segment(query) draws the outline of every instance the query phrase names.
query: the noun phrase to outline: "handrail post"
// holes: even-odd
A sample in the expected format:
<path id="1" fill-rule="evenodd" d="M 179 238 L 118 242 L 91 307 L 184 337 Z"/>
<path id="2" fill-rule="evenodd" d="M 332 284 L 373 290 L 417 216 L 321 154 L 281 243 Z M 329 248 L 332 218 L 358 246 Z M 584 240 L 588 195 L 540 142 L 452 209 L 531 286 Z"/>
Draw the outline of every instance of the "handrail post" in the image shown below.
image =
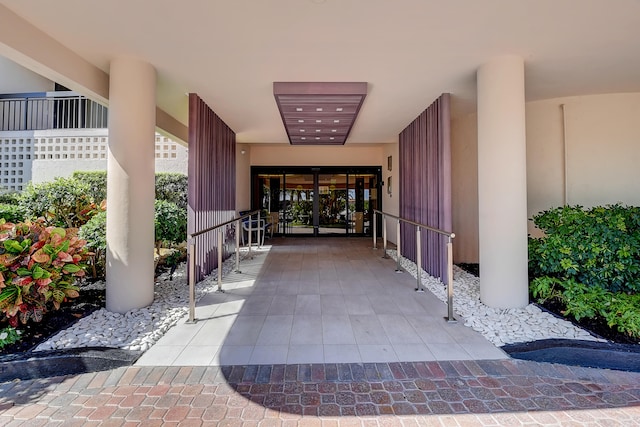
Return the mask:
<path id="1" fill-rule="evenodd" d="M 261 248 L 261 241 L 260 237 L 261 229 L 260 218 L 261 220 L 261 213 L 262 212 L 258 211 L 257 216 L 257 244 L 258 248 Z"/>
<path id="2" fill-rule="evenodd" d="M 218 292 L 223 292 L 222 285 L 222 279 L 223 267 L 222 263 L 223 243 L 223 231 L 219 229 L 218 234 L 218 249 L 217 253 L 218 263 L 217 274 Z"/>
<path id="3" fill-rule="evenodd" d="M 374 250 L 377 249 L 377 213 L 374 209 L 373 211 L 373 248 Z"/>
<path id="4" fill-rule="evenodd" d="M 446 320 L 450 323 L 456 322 L 453 311 L 453 265 L 452 244 L 452 240 L 451 236 L 448 236 L 448 241 L 446 245 L 447 251 L 447 291 L 448 311 Z"/>
<path id="5" fill-rule="evenodd" d="M 189 246 L 189 317 L 186 323 L 191 324 L 196 323 L 195 314 L 195 238 L 192 237 L 191 242 Z"/>
<path id="6" fill-rule="evenodd" d="M 240 251 L 239 247 L 240 243 L 240 233 L 242 232 L 241 228 L 240 219 L 238 219 L 235 223 L 236 230 L 235 237 L 235 252 L 236 258 L 235 267 L 236 265 L 235 272 L 237 273 L 241 273 L 240 268 L 239 270 Z"/>
<path id="7" fill-rule="evenodd" d="M 396 272 L 400 273 L 402 272 L 401 267 L 401 239 L 400 235 L 401 231 L 401 223 L 400 218 L 397 219 L 396 232 L 396 236 L 397 248 L 396 252 L 397 258 Z"/>
<path id="8" fill-rule="evenodd" d="M 251 250 L 252 248 L 252 215 L 249 215 L 248 221 L 249 225 L 248 234 L 248 255 L 251 260 L 252 258 Z"/>
<path id="9" fill-rule="evenodd" d="M 416 261 L 417 273 L 416 271 L 417 286 L 415 290 L 418 292 L 424 292 L 424 288 L 422 287 L 421 274 L 422 270 L 421 253 L 421 236 L 420 227 L 416 225 Z"/>
<path id="10" fill-rule="evenodd" d="M 383 257 L 381 258 L 388 258 L 387 249 L 387 231 L 385 214 L 383 213 L 381 218 L 383 226 Z"/>

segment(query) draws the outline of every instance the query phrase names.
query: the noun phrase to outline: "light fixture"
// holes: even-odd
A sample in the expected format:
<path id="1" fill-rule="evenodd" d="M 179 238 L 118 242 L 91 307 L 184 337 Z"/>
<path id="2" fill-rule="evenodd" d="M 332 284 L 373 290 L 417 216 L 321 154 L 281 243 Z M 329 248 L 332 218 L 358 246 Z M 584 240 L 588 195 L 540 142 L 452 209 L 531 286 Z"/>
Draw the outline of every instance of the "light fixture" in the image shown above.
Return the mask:
<path id="1" fill-rule="evenodd" d="M 273 87 L 275 99 L 288 137 L 291 144 L 325 144 L 340 145 L 346 142 L 367 93 L 367 82 L 274 82 Z M 314 138 L 310 137 L 305 139 L 300 137 L 307 132 L 301 127 L 302 123 L 314 123 L 315 127 L 309 129 L 318 135 L 324 135 L 331 134 L 331 138 L 320 137 Z"/>

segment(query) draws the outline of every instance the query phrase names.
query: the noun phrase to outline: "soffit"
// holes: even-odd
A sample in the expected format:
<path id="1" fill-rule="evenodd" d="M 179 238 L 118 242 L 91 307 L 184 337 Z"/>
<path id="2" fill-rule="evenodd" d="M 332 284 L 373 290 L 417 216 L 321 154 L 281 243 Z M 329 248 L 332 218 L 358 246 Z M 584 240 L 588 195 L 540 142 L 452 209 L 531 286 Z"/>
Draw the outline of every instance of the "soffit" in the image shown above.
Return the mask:
<path id="1" fill-rule="evenodd" d="M 183 3 L 172 0 L 115 0 L 99 2 L 80 0 L 0 0 L 3 5 L 107 73 L 112 58 L 129 55 L 151 63 L 158 70 L 158 106 L 187 124 L 187 92 L 197 92 L 236 133 L 238 143 L 289 143 L 273 98 L 273 82 L 369 82 L 366 102 L 349 134 L 348 144 L 396 142 L 398 133 L 443 92 L 451 93 L 455 117 L 475 111 L 475 73 L 478 67 L 496 55 L 515 54 L 525 58 L 527 100 L 600 93 L 640 91 L 640 57 L 637 53 L 640 36 L 640 1 L 636 0 L 482 0 L 431 1 L 427 0 L 278 0 L 263 1 L 235 0 L 191 0 Z"/>

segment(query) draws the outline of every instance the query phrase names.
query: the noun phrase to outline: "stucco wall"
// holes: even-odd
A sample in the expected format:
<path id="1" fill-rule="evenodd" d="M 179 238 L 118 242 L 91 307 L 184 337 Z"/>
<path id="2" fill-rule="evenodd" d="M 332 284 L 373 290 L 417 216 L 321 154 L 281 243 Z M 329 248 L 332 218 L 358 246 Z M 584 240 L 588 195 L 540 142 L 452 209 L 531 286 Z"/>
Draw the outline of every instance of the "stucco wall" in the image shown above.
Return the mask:
<path id="1" fill-rule="evenodd" d="M 0 55 L 0 94 L 10 93 L 33 92 L 45 92 L 54 90 L 54 83 L 51 81 L 27 69 Z"/>
<path id="2" fill-rule="evenodd" d="M 359 145 L 331 146 L 292 146 L 288 144 L 253 144 L 250 151 L 251 165 L 256 166 L 325 166 L 329 165 L 336 166 L 373 166 L 382 165 L 382 145 Z"/>
<path id="3" fill-rule="evenodd" d="M 526 103 L 528 218 L 538 212 L 564 204 L 589 206 L 616 203 L 640 205 L 640 193 L 637 188 L 640 177 L 640 115 L 640 93 L 628 93 L 559 98 Z M 453 120 L 452 135 L 453 230 L 456 234 L 454 246 L 454 258 L 456 262 L 478 262 L 477 159 L 477 133 L 476 114 Z M 529 223 L 529 232 L 535 234 L 537 230 Z"/>
<path id="4" fill-rule="evenodd" d="M 384 184 L 382 188 L 382 204 L 384 212 L 394 215 L 399 215 L 399 193 L 398 189 L 399 179 L 399 147 L 397 142 L 392 144 L 385 144 L 383 147 L 382 177 Z M 396 220 L 389 218 L 387 221 L 387 237 L 389 241 L 395 244 L 397 243 L 396 232 Z M 392 159 L 392 168 L 390 172 L 388 169 L 388 158 L 390 155 Z M 389 177 L 391 177 L 391 193 L 389 193 Z"/>
<path id="5" fill-rule="evenodd" d="M 236 211 L 249 210 L 251 203 L 251 194 L 250 196 L 251 186 L 250 168 L 251 146 L 248 144 L 236 144 Z"/>

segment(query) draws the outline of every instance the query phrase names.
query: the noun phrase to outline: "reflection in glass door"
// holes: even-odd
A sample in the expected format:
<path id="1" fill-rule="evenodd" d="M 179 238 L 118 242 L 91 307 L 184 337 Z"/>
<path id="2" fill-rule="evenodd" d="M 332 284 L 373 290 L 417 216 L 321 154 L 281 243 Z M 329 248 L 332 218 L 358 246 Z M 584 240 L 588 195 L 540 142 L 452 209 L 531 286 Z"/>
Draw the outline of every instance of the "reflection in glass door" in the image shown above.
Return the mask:
<path id="1" fill-rule="evenodd" d="M 320 173 L 318 176 L 318 193 L 319 197 L 318 204 L 318 234 L 346 234 L 351 215 L 348 209 L 347 192 L 347 174 L 326 174 Z"/>
<path id="2" fill-rule="evenodd" d="M 285 226 L 284 234 L 310 235 L 314 235 L 314 205 L 315 183 L 313 174 L 286 174 L 284 177 L 285 187 L 281 212 Z"/>

